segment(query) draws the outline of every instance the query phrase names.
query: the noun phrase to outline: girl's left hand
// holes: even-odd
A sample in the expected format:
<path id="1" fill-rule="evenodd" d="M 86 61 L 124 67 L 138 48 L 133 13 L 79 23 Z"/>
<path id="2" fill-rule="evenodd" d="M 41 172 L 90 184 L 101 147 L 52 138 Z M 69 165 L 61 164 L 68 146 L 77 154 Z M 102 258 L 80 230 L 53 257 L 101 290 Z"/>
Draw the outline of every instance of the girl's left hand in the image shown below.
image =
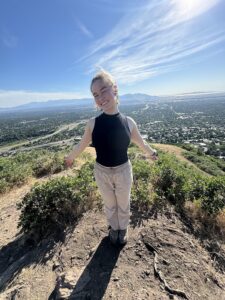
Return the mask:
<path id="1" fill-rule="evenodd" d="M 158 160 L 158 154 L 156 150 L 155 150 L 153 154 L 151 155 L 150 159 L 154 161 L 157 160 Z"/>
<path id="2" fill-rule="evenodd" d="M 158 156 L 154 155 L 152 157 L 151 155 L 151 160 L 155 161 L 158 160 Z"/>

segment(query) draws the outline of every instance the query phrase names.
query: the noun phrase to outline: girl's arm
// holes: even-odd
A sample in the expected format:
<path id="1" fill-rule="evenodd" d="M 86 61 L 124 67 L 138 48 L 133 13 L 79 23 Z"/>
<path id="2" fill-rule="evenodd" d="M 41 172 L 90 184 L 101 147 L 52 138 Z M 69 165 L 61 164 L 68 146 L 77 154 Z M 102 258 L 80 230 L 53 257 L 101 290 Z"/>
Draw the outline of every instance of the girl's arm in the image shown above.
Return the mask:
<path id="1" fill-rule="evenodd" d="M 151 147 L 150 146 L 142 137 L 139 131 L 136 123 L 133 119 L 129 117 L 129 120 L 132 126 L 131 135 L 131 141 L 137 145 L 142 151 L 146 153 L 148 157 L 154 160 L 157 159 L 157 151 Z"/>
<path id="2" fill-rule="evenodd" d="M 79 143 L 75 145 L 69 155 L 64 158 L 65 163 L 67 167 L 71 167 L 73 163 L 73 162 L 84 150 L 90 143 L 92 139 L 92 132 L 91 128 L 92 128 L 93 119 L 90 119 L 86 125 L 84 134 L 82 138 Z"/>

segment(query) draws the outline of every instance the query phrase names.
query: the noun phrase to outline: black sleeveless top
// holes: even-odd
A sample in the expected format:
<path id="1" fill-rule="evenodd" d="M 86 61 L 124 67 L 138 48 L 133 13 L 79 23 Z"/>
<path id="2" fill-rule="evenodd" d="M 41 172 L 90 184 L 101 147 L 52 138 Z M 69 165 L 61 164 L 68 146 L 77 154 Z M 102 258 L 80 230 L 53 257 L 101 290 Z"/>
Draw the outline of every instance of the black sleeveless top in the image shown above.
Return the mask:
<path id="1" fill-rule="evenodd" d="M 127 162 L 128 160 L 127 150 L 130 143 L 130 139 L 131 135 L 128 124 L 127 118 L 119 112 L 117 114 L 111 115 L 103 113 L 95 118 L 95 123 L 94 128 L 92 134 L 92 145 L 95 147 L 97 156 L 96 161 L 102 165 L 108 167 L 112 167 L 120 165 Z"/>

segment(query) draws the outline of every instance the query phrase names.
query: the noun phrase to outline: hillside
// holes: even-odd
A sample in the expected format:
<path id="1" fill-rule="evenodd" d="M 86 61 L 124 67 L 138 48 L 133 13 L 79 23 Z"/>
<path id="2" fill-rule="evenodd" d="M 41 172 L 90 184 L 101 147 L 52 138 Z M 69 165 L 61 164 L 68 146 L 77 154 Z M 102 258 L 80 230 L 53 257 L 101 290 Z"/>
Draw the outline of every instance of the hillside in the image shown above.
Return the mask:
<path id="1" fill-rule="evenodd" d="M 190 220 L 182 216 L 175 210 L 173 205 L 169 204 L 160 210 L 151 209 L 147 210 L 138 210 L 135 201 L 132 205 L 132 211 L 129 242 L 123 249 L 111 246 L 107 238 L 107 229 L 104 215 L 101 208 L 96 207 L 84 213 L 77 224 L 58 235 L 56 240 L 47 237 L 36 245 L 33 240 L 18 232 L 17 225 L 19 218 L 19 212 L 16 208 L 16 203 L 20 202 L 24 196 L 31 188 L 35 182 L 46 182 L 51 178 L 74 174 L 71 170 L 66 170 L 57 174 L 45 176 L 39 179 L 32 179 L 28 183 L 1 196 L 0 211 L 1 234 L 0 239 L 0 299 L 125 299 L 214 299 L 225 299 L 225 281 L 224 277 L 225 263 L 224 249 L 225 245 L 221 240 L 203 239 L 198 230 L 190 224 Z M 173 151 L 179 159 L 183 159 L 179 149 L 164 145 L 155 145 L 162 150 Z M 88 152 L 94 155 L 93 148 L 88 148 Z M 77 167 L 83 164 L 81 159 Z"/>
<path id="2" fill-rule="evenodd" d="M 184 157 L 182 153 L 184 150 L 179 147 L 173 145 L 165 144 L 161 144 L 155 143 L 154 146 L 155 147 L 160 150 L 167 153 L 173 154 L 180 160 L 193 167 L 198 169 L 198 170 L 202 172 L 196 165 L 189 160 Z M 202 173 L 206 174 L 205 172 Z"/>

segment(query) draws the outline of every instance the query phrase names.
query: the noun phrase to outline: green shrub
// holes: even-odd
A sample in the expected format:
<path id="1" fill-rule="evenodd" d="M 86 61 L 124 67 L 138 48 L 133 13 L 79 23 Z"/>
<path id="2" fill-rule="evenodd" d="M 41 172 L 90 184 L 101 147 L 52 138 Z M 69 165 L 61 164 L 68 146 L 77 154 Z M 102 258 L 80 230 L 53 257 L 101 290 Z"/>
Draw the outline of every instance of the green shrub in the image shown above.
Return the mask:
<path id="1" fill-rule="evenodd" d="M 152 201 L 152 197 L 150 181 L 151 171 L 151 167 L 149 163 L 145 160 L 136 159 L 132 161 L 133 175 L 134 180 L 131 192 L 131 198 L 132 200 L 139 209 L 144 209 L 150 206 L 150 205 Z"/>
<path id="2" fill-rule="evenodd" d="M 19 186 L 25 183 L 30 176 L 40 177 L 45 175 L 52 174 L 62 171 L 64 168 L 64 162 L 63 160 L 64 156 L 64 152 L 51 152 L 47 150 L 31 150 L 33 151 L 19 153 L 14 156 L 10 157 L 0 157 L 0 193 L 6 192 L 12 188 L 12 187 Z"/>
<path id="3" fill-rule="evenodd" d="M 191 144 L 181 144 L 183 145 L 179 145 L 184 149 L 190 151 L 194 150 L 192 151 L 196 150 L 195 149 L 193 145 Z"/>
<path id="4" fill-rule="evenodd" d="M 32 189 L 17 206 L 21 211 L 18 227 L 22 227 L 22 231 L 26 233 L 35 233 L 38 237 L 42 237 L 49 233 L 53 233 L 60 229 L 61 230 L 76 220 L 84 211 L 93 206 L 94 202 L 98 199 L 96 185 L 93 179 L 93 164 L 87 163 L 78 171 L 77 177 L 63 177 L 50 180 L 46 183 L 40 185 L 35 185 Z"/>
<path id="5" fill-rule="evenodd" d="M 50 174 L 58 173 L 64 169 L 64 165 L 62 157 L 61 159 L 58 153 L 56 153 L 54 154 L 42 156 L 37 157 L 35 161 L 33 161 L 32 165 L 33 173 L 35 177 L 41 177 Z"/>
<path id="6" fill-rule="evenodd" d="M 8 189 L 8 185 L 5 180 L 4 178 L 2 179 L 0 179 L 0 194 L 3 193 L 5 193 Z"/>
<path id="7" fill-rule="evenodd" d="M 150 179 L 151 175 L 151 168 L 150 164 L 147 161 L 143 160 L 137 159 L 132 162 L 133 173 L 134 177 L 134 181 L 137 180 L 144 180 L 146 182 Z"/>
<path id="8" fill-rule="evenodd" d="M 1 157 L 0 160 L 0 193 L 6 192 L 7 191 L 11 188 L 17 186 L 19 186 L 26 182 L 28 177 L 32 175 L 32 171 L 31 167 L 27 164 L 21 164 L 10 158 L 5 158 Z"/>
<path id="9" fill-rule="evenodd" d="M 214 176 L 217 176 L 224 175 L 225 165 L 225 163 L 217 158 L 214 158 L 206 155 L 202 153 L 201 154 L 198 152 L 191 151 L 189 152 L 183 152 L 183 155 L 189 160 L 195 164 L 196 164 L 196 166 L 205 172 Z"/>
<path id="10" fill-rule="evenodd" d="M 207 185 L 209 179 L 208 175 L 207 177 L 197 172 L 195 172 L 193 171 L 187 178 L 186 183 L 185 181 L 186 197 L 189 201 L 194 201 L 197 199 L 201 199 L 201 198 L 205 193 Z"/>
<path id="11" fill-rule="evenodd" d="M 201 206 L 203 210 L 207 212 L 209 214 L 216 214 L 225 208 L 225 177 L 223 176 L 219 176 L 221 177 L 216 177 L 210 178 L 206 187 L 205 193 L 203 194 Z"/>
<path id="12" fill-rule="evenodd" d="M 181 206 L 185 203 L 187 188 L 186 183 L 189 170 L 187 167 L 178 162 L 175 156 L 171 156 L 167 154 L 165 155 L 161 155 L 159 160 L 155 163 L 152 169 L 152 177 L 151 181 L 154 189 L 157 195 L 162 198 L 165 198 L 175 205 Z"/>
<path id="13" fill-rule="evenodd" d="M 139 179 L 133 185 L 131 192 L 131 199 L 140 210 L 149 208 L 152 203 L 153 196 L 152 195 L 151 190 L 151 186 L 149 183 Z"/>

